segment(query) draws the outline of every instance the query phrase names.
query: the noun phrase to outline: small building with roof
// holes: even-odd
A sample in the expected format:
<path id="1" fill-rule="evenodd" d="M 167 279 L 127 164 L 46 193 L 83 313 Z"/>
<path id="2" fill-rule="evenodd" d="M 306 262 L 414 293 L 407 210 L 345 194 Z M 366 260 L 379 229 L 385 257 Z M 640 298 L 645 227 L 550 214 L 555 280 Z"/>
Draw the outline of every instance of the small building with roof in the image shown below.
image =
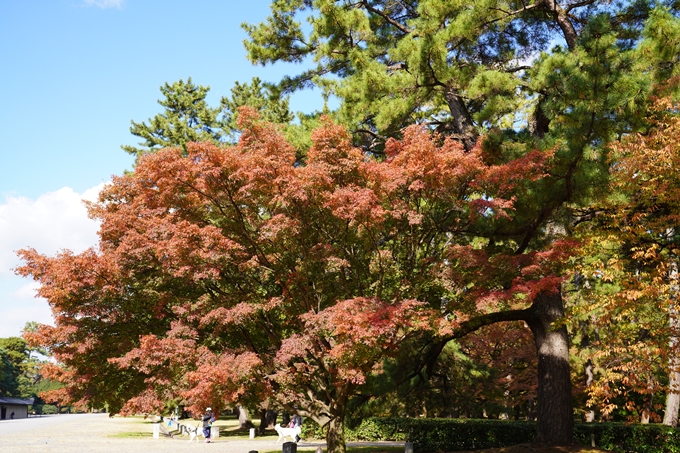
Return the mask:
<path id="1" fill-rule="evenodd" d="M 0 420 L 5 420 L 27 418 L 28 416 L 28 406 L 33 404 L 34 400 L 32 399 L 24 399 L 16 398 L 0 397 Z"/>

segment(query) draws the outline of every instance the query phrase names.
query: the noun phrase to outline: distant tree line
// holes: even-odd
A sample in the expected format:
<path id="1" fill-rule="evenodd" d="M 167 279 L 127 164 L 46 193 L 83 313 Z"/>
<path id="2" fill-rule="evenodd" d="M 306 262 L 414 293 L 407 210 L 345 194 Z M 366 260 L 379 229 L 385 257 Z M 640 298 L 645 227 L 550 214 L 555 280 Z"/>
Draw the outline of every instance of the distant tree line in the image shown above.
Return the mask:
<path id="1" fill-rule="evenodd" d="M 29 346 L 22 337 L 8 337 L 0 339 L 0 396 L 27 399 L 34 399 L 33 410 L 40 414 L 42 405 L 46 403 L 40 398 L 40 393 L 62 387 L 60 383 L 44 379 L 39 372 L 42 364 L 46 363 L 47 359 L 44 355 L 45 350 Z M 23 332 L 29 331 L 37 327 L 36 323 L 28 322 Z"/>

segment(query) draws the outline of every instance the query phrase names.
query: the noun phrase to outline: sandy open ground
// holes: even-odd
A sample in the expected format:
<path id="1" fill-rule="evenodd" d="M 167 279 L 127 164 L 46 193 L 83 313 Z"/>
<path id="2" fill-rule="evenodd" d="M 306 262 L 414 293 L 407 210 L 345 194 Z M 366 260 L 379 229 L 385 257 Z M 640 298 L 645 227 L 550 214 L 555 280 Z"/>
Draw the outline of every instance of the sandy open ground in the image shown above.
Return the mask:
<path id="1" fill-rule="evenodd" d="M 72 414 L 37 417 L 25 419 L 0 421 L 0 452 L 43 453 L 49 452 L 64 453 L 80 452 L 109 453 L 125 453 L 129 452 L 158 453 L 200 452 L 215 451 L 226 453 L 247 453 L 254 450 L 260 452 L 282 451 L 282 443 L 276 443 L 276 436 L 252 439 L 244 438 L 221 437 L 208 444 L 204 442 L 188 442 L 188 436 L 172 438 L 163 437 L 158 439 L 152 437 L 153 423 L 136 418 L 125 418 L 119 417 L 109 418 L 107 414 Z M 313 450 L 318 446 L 325 448 L 325 443 L 299 442 L 298 450 Z M 382 445 L 401 445 L 398 443 L 386 443 Z"/>

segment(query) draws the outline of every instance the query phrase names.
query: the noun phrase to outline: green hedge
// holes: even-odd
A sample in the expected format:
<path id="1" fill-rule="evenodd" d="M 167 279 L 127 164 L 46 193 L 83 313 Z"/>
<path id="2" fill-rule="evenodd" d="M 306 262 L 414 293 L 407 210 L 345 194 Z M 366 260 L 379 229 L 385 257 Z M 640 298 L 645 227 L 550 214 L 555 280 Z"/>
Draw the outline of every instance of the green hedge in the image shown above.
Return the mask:
<path id="1" fill-rule="evenodd" d="M 429 452 L 467 450 L 499 447 L 531 442 L 535 433 L 535 424 L 531 422 L 514 422 L 498 420 L 464 419 L 367 418 L 360 421 L 350 419 L 345 428 L 345 441 L 392 441 L 413 442 L 415 452 Z M 324 439 L 325 431 L 308 418 L 302 425 L 302 439 Z"/>
<path id="2" fill-rule="evenodd" d="M 593 439 L 596 447 L 619 453 L 680 453 L 680 430 L 663 425 L 651 424 L 644 425 L 638 424 L 627 425 L 620 423 L 577 423 L 575 427 L 575 437 L 578 443 L 590 446 Z"/>
<path id="3" fill-rule="evenodd" d="M 383 418 L 371 418 L 364 420 L 353 429 L 348 429 L 345 436 L 348 441 L 356 440 L 373 441 L 383 440 L 408 441 L 414 443 L 414 451 L 421 452 L 453 451 L 492 448 L 531 442 L 535 433 L 535 424 L 531 422 L 514 422 L 498 420 L 463 419 L 433 419 Z"/>
<path id="4" fill-rule="evenodd" d="M 362 420 L 348 420 L 345 431 L 345 441 L 404 441 L 413 442 L 416 453 L 469 450 L 489 448 L 495 448 L 532 442 L 535 435 L 535 422 L 464 419 L 366 418 Z M 680 430 L 661 425 L 628 425 L 620 423 L 575 423 L 575 440 L 582 445 L 591 445 L 593 440 L 596 447 L 619 453 L 680 453 Z M 303 424 L 303 439 L 324 438 L 324 433 L 320 427 L 307 418 Z"/>
<path id="5" fill-rule="evenodd" d="M 47 404 L 42 406 L 42 408 L 41 413 L 46 415 L 57 414 L 58 410 L 57 406 L 53 405 L 47 405 Z"/>

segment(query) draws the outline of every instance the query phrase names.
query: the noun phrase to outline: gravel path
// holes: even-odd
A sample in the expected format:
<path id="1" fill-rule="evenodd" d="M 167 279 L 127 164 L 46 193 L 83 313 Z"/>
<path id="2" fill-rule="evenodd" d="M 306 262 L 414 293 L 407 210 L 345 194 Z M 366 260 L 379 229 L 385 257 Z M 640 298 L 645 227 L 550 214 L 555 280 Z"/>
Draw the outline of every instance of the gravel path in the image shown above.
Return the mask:
<path id="1" fill-rule="evenodd" d="M 0 421 L 0 451 L 4 452 L 39 453 L 53 452 L 64 453 L 84 452 L 101 453 L 125 453 L 129 452 L 158 453 L 176 453 L 218 451 L 224 453 L 247 453 L 254 450 L 261 453 L 282 450 L 281 443 L 276 444 L 276 437 L 260 439 L 237 439 L 221 437 L 208 444 L 204 442 L 189 442 L 186 436 L 173 439 L 164 437 L 157 439 L 151 438 L 152 424 L 136 418 L 109 417 L 105 414 L 71 414 L 28 418 L 28 419 Z M 325 443 L 299 442 L 298 450 L 314 450 L 319 446 L 325 449 Z M 362 443 L 359 445 L 403 445 L 403 443 L 387 442 L 385 443 Z M 148 436 L 128 437 L 118 437 L 127 433 L 148 433 Z"/>

